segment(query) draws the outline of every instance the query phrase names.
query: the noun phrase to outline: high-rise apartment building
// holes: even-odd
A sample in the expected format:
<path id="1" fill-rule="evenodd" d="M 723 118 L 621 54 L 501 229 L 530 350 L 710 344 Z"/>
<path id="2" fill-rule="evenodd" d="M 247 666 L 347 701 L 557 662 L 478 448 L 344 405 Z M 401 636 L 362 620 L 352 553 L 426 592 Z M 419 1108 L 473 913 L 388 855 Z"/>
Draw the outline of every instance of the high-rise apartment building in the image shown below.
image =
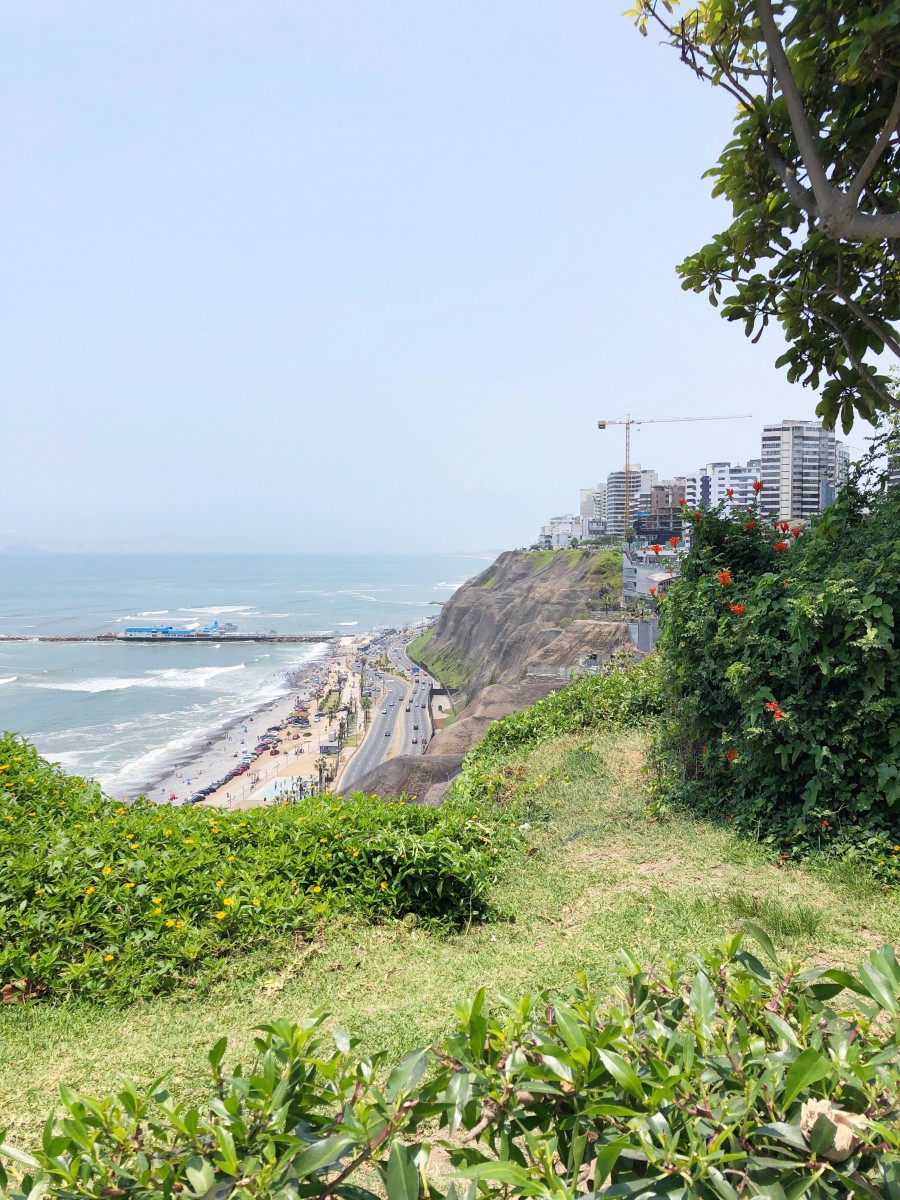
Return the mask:
<path id="1" fill-rule="evenodd" d="M 764 486 L 760 497 L 761 511 L 767 515 L 782 520 L 800 520 L 812 518 L 833 502 L 835 494 L 846 481 L 849 456 L 846 448 L 817 421 L 786 420 L 781 423 L 763 426 L 760 476 Z"/>
<path id="2" fill-rule="evenodd" d="M 597 483 L 596 487 L 580 489 L 580 502 L 579 515 L 586 519 L 605 521 L 606 513 L 606 485 Z"/>
<path id="3" fill-rule="evenodd" d="M 613 536 L 622 536 L 625 531 L 625 469 L 609 473 L 606 486 L 606 525 L 607 533 Z M 629 468 L 629 522 L 631 526 L 642 511 L 649 514 L 651 489 L 658 479 L 657 471 L 643 470 L 640 464 L 632 463 Z"/>

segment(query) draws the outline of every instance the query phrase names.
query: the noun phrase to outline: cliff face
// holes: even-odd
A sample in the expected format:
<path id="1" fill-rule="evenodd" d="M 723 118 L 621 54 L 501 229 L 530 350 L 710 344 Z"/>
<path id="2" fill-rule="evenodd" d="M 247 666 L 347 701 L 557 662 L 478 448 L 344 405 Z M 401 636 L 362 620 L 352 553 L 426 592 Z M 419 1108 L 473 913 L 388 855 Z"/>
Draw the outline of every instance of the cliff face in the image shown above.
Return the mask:
<path id="1" fill-rule="evenodd" d="M 582 653 L 597 653 L 606 656 L 631 646 L 625 624 L 588 619 L 604 607 L 617 605 L 621 588 L 621 558 L 616 552 L 578 550 L 551 552 L 506 551 L 487 570 L 462 586 L 444 606 L 433 630 L 410 646 L 410 654 L 454 692 L 454 705 L 464 714 L 433 738 L 428 754 L 462 753 L 479 740 L 490 721 L 521 708 L 562 685 L 566 679 L 551 669 L 575 666 Z"/>

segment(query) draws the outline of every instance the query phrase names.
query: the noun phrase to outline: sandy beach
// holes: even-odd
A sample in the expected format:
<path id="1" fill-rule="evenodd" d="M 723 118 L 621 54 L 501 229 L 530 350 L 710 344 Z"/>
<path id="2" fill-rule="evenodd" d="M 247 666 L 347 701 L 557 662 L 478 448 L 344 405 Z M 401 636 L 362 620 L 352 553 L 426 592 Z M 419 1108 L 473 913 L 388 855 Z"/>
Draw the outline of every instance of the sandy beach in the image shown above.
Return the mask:
<path id="1" fill-rule="evenodd" d="M 331 713 L 317 717 L 320 700 L 340 685 L 340 704 L 349 704 L 353 699 L 360 713 L 361 679 L 354 667 L 361 646 L 369 641 L 369 634 L 342 638 L 332 653 L 289 673 L 286 693 L 251 712 L 238 716 L 200 748 L 140 790 L 154 802 L 180 804 L 233 770 L 246 752 L 253 750 L 267 730 L 277 734 L 276 753 L 266 750 L 250 764 L 245 772 L 224 783 L 199 803 L 211 807 L 243 808 L 276 802 L 301 780 L 308 784 L 319 782 L 318 761 L 324 757 L 326 773 L 333 776 L 354 750 L 352 737 L 339 759 L 333 754 L 323 755 L 321 748 L 332 740 L 338 718 Z M 289 723 L 300 712 L 309 720 L 308 728 Z"/>

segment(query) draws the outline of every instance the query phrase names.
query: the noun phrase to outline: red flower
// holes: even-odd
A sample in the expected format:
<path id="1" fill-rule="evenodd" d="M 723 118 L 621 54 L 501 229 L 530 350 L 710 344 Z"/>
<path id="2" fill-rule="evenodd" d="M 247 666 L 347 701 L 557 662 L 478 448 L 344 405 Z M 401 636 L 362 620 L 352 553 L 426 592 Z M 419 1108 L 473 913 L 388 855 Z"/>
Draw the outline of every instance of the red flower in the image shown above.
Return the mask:
<path id="1" fill-rule="evenodd" d="M 758 494 L 763 490 L 764 486 L 763 482 L 761 480 L 753 481 L 752 487 L 753 491 Z"/>
<path id="2" fill-rule="evenodd" d="M 743 527 L 748 530 L 755 528 L 756 522 L 755 520 L 751 520 L 743 523 Z"/>
<path id="3" fill-rule="evenodd" d="M 678 502 L 681 506 L 687 505 L 687 501 L 686 497 L 681 497 Z"/>
<path id="4" fill-rule="evenodd" d="M 774 550 L 779 553 L 789 550 L 789 543 L 779 541 L 774 544 Z"/>
<path id="5" fill-rule="evenodd" d="M 730 498 L 733 497 L 734 493 L 734 489 L 732 488 L 726 488 L 726 496 Z"/>
<path id="6" fill-rule="evenodd" d="M 799 526 L 795 526 L 791 528 L 791 534 L 795 539 L 800 537 L 802 532 L 801 528 Z"/>
<path id="7" fill-rule="evenodd" d="M 785 714 L 783 712 L 780 708 L 776 707 L 772 715 L 774 720 L 778 721 L 783 718 Z"/>
<path id="8" fill-rule="evenodd" d="M 771 701 L 765 703 L 765 708 L 770 711 L 778 710 L 779 706 L 777 701 Z"/>
<path id="9" fill-rule="evenodd" d="M 677 536 L 673 536 L 669 538 L 669 542 L 674 550 L 680 542 L 681 538 Z"/>
<path id="10" fill-rule="evenodd" d="M 651 587 L 647 590 L 651 596 L 655 596 L 657 592 L 657 591 L 656 587 Z"/>
<path id="11" fill-rule="evenodd" d="M 726 757 L 729 762 L 734 762 L 737 756 L 737 750 L 733 748 L 727 752 Z M 729 819 L 733 819 L 733 817 Z"/>
<path id="12" fill-rule="evenodd" d="M 699 510 L 695 510 L 693 514 L 694 519 L 698 521 L 702 520 L 703 514 Z"/>
<path id="13" fill-rule="evenodd" d="M 741 604 L 734 604 L 730 606 L 731 611 L 738 615 L 744 615 L 746 611 L 745 605 Z"/>
<path id="14" fill-rule="evenodd" d="M 731 585 L 733 581 L 730 572 L 727 568 L 722 568 L 717 574 L 717 578 L 719 583 L 723 588 Z"/>
<path id="15" fill-rule="evenodd" d="M 783 533 L 787 533 L 790 527 L 789 522 L 783 521 L 779 523 L 778 527 Z"/>
<path id="16" fill-rule="evenodd" d="M 661 544 L 653 544 L 648 548 L 651 550 L 658 556 L 662 549 L 663 548 Z"/>

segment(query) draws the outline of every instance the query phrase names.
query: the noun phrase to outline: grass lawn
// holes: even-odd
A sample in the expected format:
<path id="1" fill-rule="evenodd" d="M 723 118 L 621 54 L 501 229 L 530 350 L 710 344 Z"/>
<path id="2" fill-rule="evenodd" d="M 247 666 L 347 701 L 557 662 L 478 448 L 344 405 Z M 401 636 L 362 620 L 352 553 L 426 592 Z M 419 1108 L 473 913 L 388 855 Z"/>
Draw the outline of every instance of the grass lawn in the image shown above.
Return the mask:
<path id="1" fill-rule="evenodd" d="M 0 1024 L 0 1129 L 13 1144 L 33 1145 L 61 1082 L 93 1094 L 109 1092 L 124 1075 L 144 1083 L 164 1073 L 178 1098 L 203 1089 L 206 1050 L 223 1033 L 231 1040 L 225 1062 L 248 1056 L 253 1027 L 280 1015 L 295 1020 L 324 1005 L 345 1028 L 363 1037 L 365 1049 L 387 1048 L 392 1057 L 441 1035 L 450 1025 L 453 1004 L 483 986 L 513 997 L 549 986 L 566 987 L 580 969 L 605 992 L 616 988 L 618 948 L 627 947 L 646 963 L 712 942 L 748 916 L 766 929 L 783 951 L 822 963 L 851 963 L 884 941 L 900 942 L 900 908 L 894 894 L 854 876 L 782 867 L 730 831 L 679 815 L 660 822 L 647 819 L 643 795 L 644 739 L 633 732 L 564 739 L 540 746 L 521 758 L 525 773 L 517 786 L 534 790 L 536 807 L 551 813 L 529 830 L 530 850 L 506 866 L 494 898 L 505 917 L 452 938 L 397 926 L 376 928 L 332 922 L 312 944 L 298 943 L 290 956 L 268 963 L 264 956 L 234 961 L 230 980 L 202 996 L 159 999 L 123 1008 L 77 1003 L 5 1007 Z"/>

